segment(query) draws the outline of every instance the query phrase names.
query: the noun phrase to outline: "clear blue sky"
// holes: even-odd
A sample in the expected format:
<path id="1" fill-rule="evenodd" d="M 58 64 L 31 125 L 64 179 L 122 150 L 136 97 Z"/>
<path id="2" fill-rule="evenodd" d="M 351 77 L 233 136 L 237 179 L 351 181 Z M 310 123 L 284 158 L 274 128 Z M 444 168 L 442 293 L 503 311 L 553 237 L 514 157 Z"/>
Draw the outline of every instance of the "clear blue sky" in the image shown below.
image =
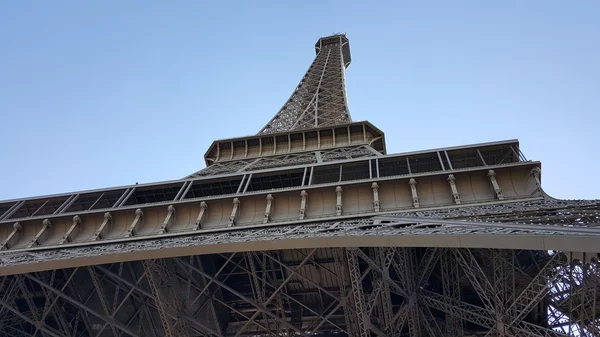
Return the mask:
<path id="1" fill-rule="evenodd" d="M 600 1 L 392 1 L 388 2 L 342 1 L 0 1 L 0 199 L 5 199 L 180 178 L 203 167 L 203 153 L 214 139 L 255 134 L 288 98 L 314 57 L 313 45 L 319 37 L 344 31 L 350 39 L 353 60 L 347 72 L 349 103 L 353 120 L 369 120 L 386 132 L 389 153 L 517 138 L 528 159 L 542 160 L 543 186 L 551 195 L 561 198 L 599 198 L 600 26 Z"/>

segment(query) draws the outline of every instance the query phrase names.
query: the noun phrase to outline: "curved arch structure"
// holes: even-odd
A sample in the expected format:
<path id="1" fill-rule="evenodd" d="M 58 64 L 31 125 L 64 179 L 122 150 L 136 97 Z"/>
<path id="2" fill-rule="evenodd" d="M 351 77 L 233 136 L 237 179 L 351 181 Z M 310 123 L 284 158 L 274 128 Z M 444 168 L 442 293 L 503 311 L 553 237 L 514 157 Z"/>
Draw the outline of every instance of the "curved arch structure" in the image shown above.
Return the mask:
<path id="1" fill-rule="evenodd" d="M 350 63 L 349 41 L 344 35 L 335 35 L 318 40 L 315 60 L 286 104 L 256 136 L 215 141 L 204 155 L 208 167 L 179 180 L 5 201 L 0 201 L 0 336 L 219 336 L 435 336 L 600 336 L 600 200 L 558 200 L 545 195 L 541 183 L 541 163 L 525 159 L 516 140 L 511 140 L 387 155 L 384 132 L 368 122 L 353 122 L 347 109 L 344 70 Z"/>

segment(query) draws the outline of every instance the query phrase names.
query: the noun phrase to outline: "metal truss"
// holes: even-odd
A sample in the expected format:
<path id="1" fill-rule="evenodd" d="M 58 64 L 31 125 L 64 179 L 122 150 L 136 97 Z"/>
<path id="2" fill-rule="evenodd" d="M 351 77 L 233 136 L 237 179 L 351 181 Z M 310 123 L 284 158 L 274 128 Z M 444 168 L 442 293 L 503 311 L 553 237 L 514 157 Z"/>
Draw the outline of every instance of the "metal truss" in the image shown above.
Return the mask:
<path id="1" fill-rule="evenodd" d="M 349 248 L 284 248 L 267 251 L 256 249 L 243 252 L 148 260 L 22 274 L 0 278 L 0 314 L 5 325 L 0 326 L 0 336 L 217 336 L 326 335 L 334 333 L 355 336 L 597 336 L 600 323 L 598 253 L 578 253 L 577 246 L 560 252 L 525 247 L 521 250 L 438 248 L 365 247 L 357 243 Z M 498 236 L 506 240 L 528 237 L 600 238 L 597 201 L 565 201 L 547 198 L 540 200 L 406 212 L 372 217 L 279 226 L 240 228 L 180 237 L 175 236 L 59 250 L 41 250 L 0 256 L 1 266 L 37 265 L 106 255 L 149 254 L 159 247 L 164 250 L 198 246 L 219 246 L 251 243 L 258 248 L 263 243 L 288 242 L 325 239 L 331 245 L 337 237 L 364 239 L 371 237 L 399 238 L 406 237 Z"/>
<path id="2" fill-rule="evenodd" d="M 0 281 L 0 336 L 237 336 L 324 335 L 336 334 L 356 336 L 597 336 L 600 323 L 600 274 L 598 261 L 571 260 L 567 253 L 524 250 L 414 248 L 372 248 L 329 248 L 247 252 L 121 263 L 2 277 Z"/>
<path id="3" fill-rule="evenodd" d="M 121 210 L 195 203 L 200 198 L 208 201 L 234 195 L 241 197 L 252 194 L 285 191 L 306 188 L 318 188 L 326 183 L 355 184 L 361 182 L 372 183 L 374 178 L 380 182 L 413 178 L 417 180 L 430 176 L 444 176 L 446 180 L 455 175 L 472 174 L 476 171 L 487 172 L 491 170 L 530 169 L 536 173 L 539 162 L 527 162 L 494 156 L 495 152 L 508 153 L 519 143 L 515 141 L 498 142 L 401 154 L 383 155 L 369 145 L 361 144 L 349 146 L 326 147 L 319 150 L 281 155 L 265 155 L 257 158 L 232 160 L 215 163 L 206 168 L 191 175 L 185 179 L 119 187 L 90 191 L 82 191 L 50 196 L 4 201 L 0 201 L 0 224 L 11 225 L 13 230 L 0 241 L 0 250 L 11 249 L 29 220 L 44 222 L 47 218 L 46 227 L 52 226 L 56 218 L 68 218 L 72 226 L 60 242 L 68 244 L 81 226 L 87 226 L 85 216 L 89 214 L 100 214 Z M 290 171 L 305 172 L 306 179 L 297 179 L 292 183 L 276 187 L 266 187 L 247 190 L 248 183 L 261 177 L 274 179 Z M 343 169 L 345 174 L 334 177 L 324 177 L 319 173 Z M 481 154 L 484 159 L 476 160 L 462 158 L 465 152 L 471 157 Z M 452 194 L 460 202 L 459 194 L 454 183 Z M 44 236 L 46 231 L 39 231 L 40 236 Z M 314 179 L 308 179 L 314 171 Z M 535 196 L 527 194 L 521 197 Z"/>
<path id="4" fill-rule="evenodd" d="M 590 212 L 599 212 L 600 202 L 592 200 L 588 201 L 568 201 L 552 199 L 542 199 L 523 202 L 497 203 L 457 208 L 457 207 L 423 211 L 416 211 L 362 218 L 346 219 L 273 226 L 268 224 L 244 227 L 232 227 L 220 230 L 199 232 L 188 234 L 166 234 L 144 240 L 129 239 L 115 243 L 99 242 L 76 246 L 66 249 L 40 248 L 0 255 L 0 264 L 4 267 L 25 267 L 29 265 L 34 269 L 42 263 L 52 264 L 62 261 L 114 255 L 124 256 L 130 254 L 136 255 L 143 251 L 150 253 L 159 250 L 165 251 L 190 247 L 212 247 L 217 250 L 237 244 L 242 245 L 264 242 L 280 242 L 285 245 L 286 240 L 299 240 L 307 238 L 326 240 L 338 239 L 342 242 L 358 242 L 353 238 L 376 237 L 387 237 L 409 244 L 412 237 L 418 237 L 422 245 L 465 246 L 469 241 L 475 249 L 478 244 L 477 240 L 459 242 L 455 240 L 456 236 L 473 237 L 502 237 L 527 238 L 519 248 L 526 249 L 555 249 L 567 251 L 581 251 L 582 246 L 578 246 L 578 240 L 589 245 L 591 238 L 600 238 L 600 217 L 589 216 Z M 568 216 L 554 224 L 548 224 L 541 214 L 552 214 L 568 212 Z M 503 222 L 485 221 L 486 216 L 513 214 L 515 222 Z M 498 248 L 506 247 L 512 239 L 489 241 Z M 548 246 L 549 242 L 532 239 L 536 237 L 551 239 L 561 236 L 566 239 L 551 241 L 556 245 Z M 527 219 L 524 224 L 521 219 Z M 595 245 L 592 249 L 598 251 Z"/>
<path id="5" fill-rule="evenodd" d="M 290 98 L 275 116 L 259 133 L 273 133 L 297 129 L 312 128 L 317 126 L 343 124 L 352 121 L 347 107 L 345 87 L 344 69 L 350 62 L 348 40 L 343 34 L 320 39 L 317 45 L 317 55 L 308 70 Z"/>
<path id="6" fill-rule="evenodd" d="M 0 248 L 0 332 L 0 336 L 81 337 L 283 337 L 290 336 L 391 337 L 537 337 L 600 336 L 600 201 L 588 200 L 558 200 L 546 196 L 541 187 L 538 163 L 527 162 L 514 141 L 386 156 L 383 135 L 363 126 L 347 125 L 336 135 L 337 126 L 351 122 L 346 102 L 344 70 L 350 62 L 349 42 L 343 34 L 320 39 L 316 46 L 317 56 L 290 99 L 254 139 L 232 140 L 213 146 L 215 163 L 183 180 L 10 201 L 0 203 L 0 221 L 6 234 Z M 235 196 L 228 228 L 201 228 L 209 197 Z M 325 186 L 335 188 L 336 216 L 305 218 L 307 195 Z M 265 212 L 259 223 L 235 223 L 243 194 L 267 192 Z M 526 194 L 513 197 L 500 187 L 501 175 L 492 170 L 518 166 L 530 170 Z M 443 175 L 443 190 L 433 194 L 451 194 L 450 203 L 437 203 L 428 210 L 418 192 L 416 177 Z M 408 206 L 384 210 L 378 195 L 380 186 L 397 177 L 404 177 Z M 270 208 L 280 193 L 293 191 L 299 199 L 290 221 L 269 224 Z M 168 211 L 160 230 L 144 237 L 133 235 L 147 207 L 164 206 Z M 459 175 L 488 184 L 494 199 L 460 200 Z M 169 231 L 178 205 L 189 201 L 198 204 L 199 212 L 190 216 L 190 231 Z M 359 181 L 367 183 L 358 198 L 369 207 L 351 214 L 341 196 L 346 185 Z M 91 229 L 93 240 L 74 242 L 71 235 L 87 226 L 85 215 L 97 213 L 100 225 Z M 106 228 L 131 214 L 127 235 L 103 241 Z M 53 220 L 69 215 L 64 234 L 52 233 Z M 14 244 L 25 232 L 32 235 L 25 248 Z M 42 237 L 55 235 L 59 246 L 42 245 Z M 282 134 L 291 130 L 303 130 L 301 135 Z M 257 190 L 247 190 L 254 178 Z M 334 125 L 332 131 L 314 128 Z M 283 170 L 294 177 L 281 178 Z M 222 158 L 221 148 L 230 150 Z"/>

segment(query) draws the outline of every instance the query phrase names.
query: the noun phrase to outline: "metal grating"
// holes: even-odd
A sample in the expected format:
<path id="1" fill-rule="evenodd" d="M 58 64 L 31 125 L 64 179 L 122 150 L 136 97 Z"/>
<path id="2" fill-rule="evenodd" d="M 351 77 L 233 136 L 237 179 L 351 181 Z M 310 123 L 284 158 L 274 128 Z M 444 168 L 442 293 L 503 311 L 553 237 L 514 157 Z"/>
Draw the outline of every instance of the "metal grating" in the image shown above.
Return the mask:
<path id="1" fill-rule="evenodd" d="M 14 202 L 10 203 L 0 204 L 0 218 L 2 218 L 2 216 L 16 203 Z"/>
<path id="2" fill-rule="evenodd" d="M 418 173 L 438 171 L 442 170 L 441 164 L 437 154 L 432 154 L 430 155 L 420 156 L 409 158 L 410 167 L 411 173 Z"/>
<path id="3" fill-rule="evenodd" d="M 344 164 L 342 166 L 342 181 L 346 181 L 362 179 L 366 179 L 370 178 L 369 163 L 365 161 L 365 162 L 354 163 Z"/>
<path id="4" fill-rule="evenodd" d="M 397 158 L 388 158 L 379 160 L 379 175 L 382 177 L 392 176 L 403 175 L 409 174 L 409 170 L 407 161 L 405 157 L 399 157 Z"/>
<path id="5" fill-rule="evenodd" d="M 173 200 L 181 188 L 181 184 L 170 186 L 166 186 L 161 188 L 143 189 L 136 189 L 132 194 L 126 201 L 123 205 L 134 205 L 167 201 Z"/>
<path id="6" fill-rule="evenodd" d="M 116 191 L 109 191 L 102 194 L 102 196 L 89 208 L 94 210 L 110 208 L 116 203 L 126 190 L 118 190 Z"/>
<path id="7" fill-rule="evenodd" d="M 333 165 L 329 166 L 325 166 L 317 167 L 313 168 L 313 176 L 311 184 L 320 184 L 336 182 L 340 182 L 340 165 Z"/>
<path id="8" fill-rule="evenodd" d="M 295 187 L 302 185 L 303 171 L 298 171 L 275 175 L 253 176 L 250 181 L 248 188 L 248 191 L 254 191 L 276 189 L 280 188 Z"/>
<path id="9" fill-rule="evenodd" d="M 72 212 L 85 211 L 91 208 L 91 207 L 102 195 L 102 193 L 94 193 L 90 194 L 84 194 L 79 196 L 64 212 Z"/>
<path id="10" fill-rule="evenodd" d="M 208 182 L 210 183 L 202 183 L 202 181 L 195 181 L 189 190 L 184 199 L 188 199 L 219 195 L 231 194 L 236 193 L 239 186 L 242 180 L 240 176 L 238 178 L 231 180 Z"/>
<path id="11" fill-rule="evenodd" d="M 41 200 L 29 200 L 24 203 L 20 208 L 9 217 L 11 219 L 15 219 L 28 217 L 33 216 L 38 209 L 43 205 L 46 203 L 47 199 L 43 199 Z"/>

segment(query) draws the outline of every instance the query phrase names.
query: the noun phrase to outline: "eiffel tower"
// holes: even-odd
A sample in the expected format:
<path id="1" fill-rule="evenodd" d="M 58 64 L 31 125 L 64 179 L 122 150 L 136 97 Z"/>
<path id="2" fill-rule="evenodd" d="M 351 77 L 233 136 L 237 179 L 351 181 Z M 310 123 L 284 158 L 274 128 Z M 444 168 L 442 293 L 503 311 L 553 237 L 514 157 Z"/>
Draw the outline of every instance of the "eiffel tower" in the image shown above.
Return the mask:
<path id="1" fill-rule="evenodd" d="M 206 168 L 181 179 L 169 181 L 14 200 L 0 201 L 0 336 L 78 337 L 83 336 L 177 337 L 340 336 L 360 337 L 481 336 L 600 336 L 600 275 L 597 256 L 600 251 L 600 202 L 596 200 L 558 200 L 547 195 L 541 187 L 541 162 L 526 159 L 516 139 L 388 155 L 383 131 L 366 121 L 353 121 L 347 107 L 344 72 L 351 60 L 348 37 L 339 34 L 318 39 L 315 59 L 287 102 L 257 135 L 214 141 L 205 154 Z"/>

